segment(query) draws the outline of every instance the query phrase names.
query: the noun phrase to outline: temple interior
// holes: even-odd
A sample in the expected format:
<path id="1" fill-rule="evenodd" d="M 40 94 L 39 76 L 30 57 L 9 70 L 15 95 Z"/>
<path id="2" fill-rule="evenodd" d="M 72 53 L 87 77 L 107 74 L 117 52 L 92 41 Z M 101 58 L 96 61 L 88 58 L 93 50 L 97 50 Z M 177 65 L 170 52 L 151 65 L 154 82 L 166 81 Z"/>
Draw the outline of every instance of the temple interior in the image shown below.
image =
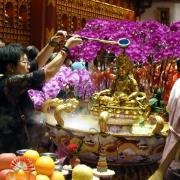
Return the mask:
<path id="1" fill-rule="evenodd" d="M 180 115 L 179 111 L 180 99 L 180 0 L 61 0 L 0 0 L 0 7 L 0 180 L 149 180 L 180 180 Z"/>

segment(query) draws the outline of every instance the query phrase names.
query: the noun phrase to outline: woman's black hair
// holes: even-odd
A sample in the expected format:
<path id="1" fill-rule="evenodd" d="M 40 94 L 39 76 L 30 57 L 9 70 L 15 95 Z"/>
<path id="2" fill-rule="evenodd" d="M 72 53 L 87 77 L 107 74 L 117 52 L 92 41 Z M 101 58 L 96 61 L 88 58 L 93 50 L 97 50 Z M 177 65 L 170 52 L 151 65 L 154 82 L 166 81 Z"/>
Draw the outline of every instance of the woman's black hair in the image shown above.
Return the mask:
<path id="1" fill-rule="evenodd" d="M 25 49 L 22 45 L 15 43 L 11 43 L 11 44 L 4 46 L 6 47 L 0 48 L 0 74 L 4 74 L 6 73 L 6 69 L 8 64 L 13 64 L 11 65 L 17 66 L 19 59 L 20 61 L 21 56 L 25 54 L 27 55 L 27 52 L 26 47 Z"/>
<path id="2" fill-rule="evenodd" d="M 28 57 L 29 61 L 31 61 L 35 59 L 39 52 L 39 51 L 40 50 L 33 45 L 29 45 L 31 46 L 27 46 L 27 48 L 26 48 L 28 53 Z"/>

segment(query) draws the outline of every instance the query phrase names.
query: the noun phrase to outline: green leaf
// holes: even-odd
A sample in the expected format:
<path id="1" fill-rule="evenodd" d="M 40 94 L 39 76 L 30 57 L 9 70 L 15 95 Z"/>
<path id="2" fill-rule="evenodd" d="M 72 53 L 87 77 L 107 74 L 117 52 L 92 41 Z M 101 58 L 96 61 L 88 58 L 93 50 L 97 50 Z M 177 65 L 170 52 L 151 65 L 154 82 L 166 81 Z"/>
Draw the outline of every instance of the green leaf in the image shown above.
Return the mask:
<path id="1" fill-rule="evenodd" d="M 160 102 L 160 107 L 164 107 L 164 101 L 162 99 Z"/>
<path id="2" fill-rule="evenodd" d="M 154 108 L 154 112 L 159 113 L 163 110 L 162 109 L 156 108 Z"/>
<path id="3" fill-rule="evenodd" d="M 151 98 L 150 100 L 149 98 L 149 102 L 150 106 L 154 106 L 155 105 L 156 106 L 158 101 L 159 100 L 155 98 Z"/>

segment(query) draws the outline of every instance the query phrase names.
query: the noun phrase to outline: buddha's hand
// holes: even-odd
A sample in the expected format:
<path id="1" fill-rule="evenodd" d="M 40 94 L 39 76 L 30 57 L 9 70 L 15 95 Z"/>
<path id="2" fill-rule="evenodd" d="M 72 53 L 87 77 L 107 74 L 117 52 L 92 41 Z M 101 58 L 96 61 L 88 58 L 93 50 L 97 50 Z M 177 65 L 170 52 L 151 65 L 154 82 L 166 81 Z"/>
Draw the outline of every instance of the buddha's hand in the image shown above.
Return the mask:
<path id="1" fill-rule="evenodd" d="M 118 97 L 119 100 L 122 101 L 129 101 L 129 96 L 128 95 L 124 93 L 120 93 Z"/>
<path id="2" fill-rule="evenodd" d="M 137 101 L 142 101 L 147 98 L 145 93 L 143 92 L 139 92 L 136 98 Z"/>
<path id="3" fill-rule="evenodd" d="M 139 92 L 134 92 L 129 95 L 129 100 L 135 99 L 137 96 Z"/>

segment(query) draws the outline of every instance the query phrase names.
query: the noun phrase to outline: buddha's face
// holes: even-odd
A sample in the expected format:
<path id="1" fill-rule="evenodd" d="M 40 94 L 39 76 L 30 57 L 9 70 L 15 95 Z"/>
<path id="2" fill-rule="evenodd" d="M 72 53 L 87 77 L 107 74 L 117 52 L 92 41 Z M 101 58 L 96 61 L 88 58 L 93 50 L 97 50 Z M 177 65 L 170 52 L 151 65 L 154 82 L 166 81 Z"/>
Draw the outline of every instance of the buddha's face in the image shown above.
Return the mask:
<path id="1" fill-rule="evenodd" d="M 126 63 L 123 63 L 119 66 L 118 70 L 117 74 L 118 72 L 118 76 L 123 77 L 125 77 L 129 74 L 130 68 Z"/>
<path id="2" fill-rule="evenodd" d="M 133 68 L 133 64 L 132 63 L 128 57 L 129 56 L 127 56 L 123 54 L 121 54 L 121 55 L 117 57 L 117 62 L 116 60 L 117 66 L 117 76 L 122 77 L 120 78 L 124 78 L 126 77 L 131 73 L 132 73 Z"/>

